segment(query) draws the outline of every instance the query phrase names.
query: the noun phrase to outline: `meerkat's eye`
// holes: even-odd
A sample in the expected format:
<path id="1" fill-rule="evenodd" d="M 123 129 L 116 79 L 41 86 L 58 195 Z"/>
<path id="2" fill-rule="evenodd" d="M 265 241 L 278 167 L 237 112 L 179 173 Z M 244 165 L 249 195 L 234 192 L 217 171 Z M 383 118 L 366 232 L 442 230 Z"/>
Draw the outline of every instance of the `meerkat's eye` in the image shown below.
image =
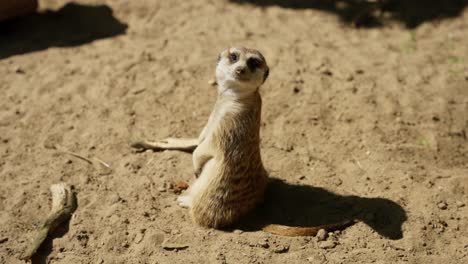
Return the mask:
<path id="1" fill-rule="evenodd" d="M 249 68 L 249 69 L 253 71 L 254 70 L 260 67 L 262 63 L 261 61 L 255 58 L 249 58 L 247 61 L 247 65 Z"/>
<path id="2" fill-rule="evenodd" d="M 230 53 L 229 55 L 229 59 L 231 63 L 237 62 L 238 58 L 238 55 L 235 53 Z"/>

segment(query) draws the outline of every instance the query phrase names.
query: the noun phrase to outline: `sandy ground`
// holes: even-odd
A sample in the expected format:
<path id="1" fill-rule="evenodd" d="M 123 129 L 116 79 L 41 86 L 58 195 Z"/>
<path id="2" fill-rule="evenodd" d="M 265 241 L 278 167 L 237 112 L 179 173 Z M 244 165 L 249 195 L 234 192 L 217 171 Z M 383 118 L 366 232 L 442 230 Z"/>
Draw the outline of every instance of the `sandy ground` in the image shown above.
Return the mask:
<path id="1" fill-rule="evenodd" d="M 0 25 L 0 263 L 23 263 L 18 259 L 35 228 L 49 211 L 51 198 L 48 187 L 63 180 L 75 186 L 79 205 L 73 217 L 47 240 L 32 262 L 39 263 L 468 263 L 468 18 L 467 1 L 444 1 L 443 12 L 431 14 L 431 4 L 422 4 L 411 12 L 398 5 L 387 10 L 373 27 L 354 28 L 350 23 L 354 11 L 335 1 L 230 1 L 224 0 L 172 1 L 108 1 L 88 0 L 66 5 L 70 1 L 40 0 L 41 14 Z M 255 212 L 272 222 L 301 226 L 321 224 L 351 218 L 358 220 L 356 224 L 321 241 L 314 237 L 279 237 L 240 225 L 229 231 L 206 230 L 193 225 L 186 210 L 177 206 L 172 183 L 192 180 L 191 154 L 173 151 L 136 153 L 128 145 L 134 139 L 156 139 L 171 136 L 196 136 L 206 121 L 216 96 L 215 88 L 210 85 L 218 52 L 236 43 L 257 48 L 263 52 L 271 68 L 270 77 L 262 88 L 263 101 L 262 152 L 265 165 L 276 181 L 271 184 L 265 205 Z M 162 249 L 168 242 L 188 246 L 182 250 Z M 71 151 L 93 160 L 92 164 L 59 150 Z M 110 170 L 99 164 L 96 159 L 106 162 Z"/>

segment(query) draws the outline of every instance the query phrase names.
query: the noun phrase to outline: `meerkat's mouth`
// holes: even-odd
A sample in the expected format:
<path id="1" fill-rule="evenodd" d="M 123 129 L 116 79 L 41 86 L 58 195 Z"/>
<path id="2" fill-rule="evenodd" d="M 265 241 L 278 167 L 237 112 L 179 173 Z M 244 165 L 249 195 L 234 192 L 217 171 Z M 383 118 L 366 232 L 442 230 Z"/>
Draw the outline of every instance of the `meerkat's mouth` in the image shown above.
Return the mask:
<path id="1" fill-rule="evenodd" d="M 233 76 L 235 80 L 244 82 L 249 81 L 250 81 L 250 80 L 249 76 L 248 76 L 244 74 L 238 74 L 234 73 Z"/>

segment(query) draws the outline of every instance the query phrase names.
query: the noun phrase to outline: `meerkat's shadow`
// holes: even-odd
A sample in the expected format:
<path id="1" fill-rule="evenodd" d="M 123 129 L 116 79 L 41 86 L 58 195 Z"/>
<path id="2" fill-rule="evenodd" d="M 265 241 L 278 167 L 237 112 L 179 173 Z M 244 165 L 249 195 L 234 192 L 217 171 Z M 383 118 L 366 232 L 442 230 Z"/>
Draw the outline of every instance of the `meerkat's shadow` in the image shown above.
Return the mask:
<path id="1" fill-rule="evenodd" d="M 112 9 L 106 5 L 85 5 L 74 3 L 69 3 L 58 10 L 54 11 L 49 10 L 10 20 L 0 22 L 0 60 L 14 55 L 37 51 L 46 49 L 50 47 L 69 47 L 76 46 L 91 42 L 98 39 L 106 38 L 126 33 L 127 25 L 114 17 Z"/>
<path id="2" fill-rule="evenodd" d="M 305 185 L 300 185 L 290 184 L 276 178 L 271 178 L 266 194 L 264 203 L 257 208 L 251 217 L 246 218 L 238 228 L 248 231 L 258 230 L 261 226 L 258 221 L 264 224 L 277 224 L 301 227 L 306 227 L 331 224 L 341 222 L 347 220 L 357 220 L 363 222 L 378 233 L 383 236 L 390 239 L 399 239 L 403 237 L 402 230 L 402 225 L 407 218 L 404 209 L 396 203 L 390 200 L 382 198 L 369 198 L 354 196 L 344 196 L 336 194 L 321 188 Z"/>

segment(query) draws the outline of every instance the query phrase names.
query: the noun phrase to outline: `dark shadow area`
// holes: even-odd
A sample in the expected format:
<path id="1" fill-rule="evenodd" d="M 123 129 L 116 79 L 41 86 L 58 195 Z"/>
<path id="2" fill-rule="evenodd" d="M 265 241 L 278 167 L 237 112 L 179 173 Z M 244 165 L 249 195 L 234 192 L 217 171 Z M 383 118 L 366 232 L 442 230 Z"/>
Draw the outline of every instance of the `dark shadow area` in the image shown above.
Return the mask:
<path id="1" fill-rule="evenodd" d="M 0 23 L 0 59 L 19 54 L 42 50 L 52 47 L 65 47 L 81 45 L 99 39 L 115 36 L 126 32 L 127 25 L 119 21 L 113 16 L 112 11 L 109 7 L 105 5 L 92 6 L 70 3 L 56 11 L 48 11 L 14 19 Z"/>
<path id="2" fill-rule="evenodd" d="M 68 220 L 58 226 L 53 232 L 49 234 L 37 251 L 32 257 L 31 260 L 32 264 L 44 264 L 48 263 L 47 258 L 50 254 L 52 252 L 53 246 L 53 239 L 63 237 L 69 230 L 69 220 Z"/>
<path id="3" fill-rule="evenodd" d="M 274 5 L 286 8 L 297 9 L 315 9 L 335 14 L 344 21 L 359 27 L 369 27 L 382 26 L 385 20 L 394 20 L 402 22 L 409 28 L 414 28 L 424 22 L 435 20 L 439 20 L 459 16 L 468 4 L 468 0 L 377 0 L 373 1 L 363 0 L 231 0 L 229 1 L 242 4 L 248 3 L 260 6 L 270 6 Z"/>
<path id="4" fill-rule="evenodd" d="M 278 179 L 272 178 L 268 187 L 264 203 L 255 211 L 253 217 L 248 217 L 244 222 L 240 224 L 240 228 L 249 231 L 256 231 L 266 224 L 277 224 L 300 227 L 308 227 L 338 223 L 347 220 L 357 220 L 364 223 L 381 235 L 390 239 L 400 239 L 403 237 L 402 230 L 402 225 L 407 219 L 405 211 L 401 206 L 390 200 L 381 198 L 366 198 L 355 196 L 343 196 L 332 193 L 324 189 L 305 185 L 298 185 L 290 184 Z"/>

